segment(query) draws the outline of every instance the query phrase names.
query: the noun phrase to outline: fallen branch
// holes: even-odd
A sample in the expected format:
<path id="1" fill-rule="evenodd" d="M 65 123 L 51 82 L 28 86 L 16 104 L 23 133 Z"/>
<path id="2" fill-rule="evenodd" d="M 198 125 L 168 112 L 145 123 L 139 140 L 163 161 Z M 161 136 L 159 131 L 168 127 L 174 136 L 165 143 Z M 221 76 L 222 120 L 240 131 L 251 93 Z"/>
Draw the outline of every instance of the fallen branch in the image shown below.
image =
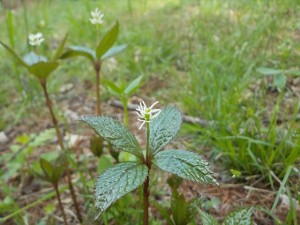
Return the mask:
<path id="1" fill-rule="evenodd" d="M 196 117 L 189 116 L 187 115 L 183 115 L 183 121 L 187 123 L 193 124 L 197 124 L 203 127 L 206 127 L 215 123 L 214 121 L 209 121 Z M 117 100 L 110 100 L 109 104 L 112 106 L 119 108 L 123 108 L 123 106 L 121 102 Z M 127 110 L 135 111 L 138 106 L 139 105 L 129 103 L 127 107 L 129 109 Z"/>

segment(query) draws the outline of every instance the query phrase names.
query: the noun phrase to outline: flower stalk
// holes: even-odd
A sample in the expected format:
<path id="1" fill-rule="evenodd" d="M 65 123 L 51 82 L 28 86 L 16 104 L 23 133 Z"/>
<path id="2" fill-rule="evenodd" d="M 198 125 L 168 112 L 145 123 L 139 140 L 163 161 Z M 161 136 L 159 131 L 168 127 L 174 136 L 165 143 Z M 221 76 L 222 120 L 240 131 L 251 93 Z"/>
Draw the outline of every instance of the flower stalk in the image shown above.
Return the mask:
<path id="1" fill-rule="evenodd" d="M 144 211 L 143 220 L 143 225 L 149 225 L 149 198 L 150 194 L 149 189 L 149 180 L 151 165 L 151 160 L 149 152 L 150 151 L 149 147 L 150 133 L 150 124 L 148 123 L 146 123 L 146 136 L 147 140 L 146 145 L 146 156 L 145 163 L 148 168 L 148 175 L 144 183 L 143 188 L 143 207 Z"/>
<path id="2" fill-rule="evenodd" d="M 146 149 L 145 162 L 144 162 L 148 169 L 148 174 L 146 179 L 143 185 L 143 207 L 144 211 L 143 220 L 143 225 L 149 225 L 149 198 L 150 194 L 149 189 L 149 177 L 151 168 L 151 164 L 150 143 L 150 122 L 151 120 L 159 115 L 161 111 L 160 109 L 153 109 L 153 108 L 158 102 L 158 101 L 154 103 L 148 108 L 145 103 L 146 102 L 142 101 L 137 109 L 136 109 L 138 117 L 138 120 L 142 122 L 141 126 L 139 128 L 140 130 L 145 123 L 146 125 Z"/>

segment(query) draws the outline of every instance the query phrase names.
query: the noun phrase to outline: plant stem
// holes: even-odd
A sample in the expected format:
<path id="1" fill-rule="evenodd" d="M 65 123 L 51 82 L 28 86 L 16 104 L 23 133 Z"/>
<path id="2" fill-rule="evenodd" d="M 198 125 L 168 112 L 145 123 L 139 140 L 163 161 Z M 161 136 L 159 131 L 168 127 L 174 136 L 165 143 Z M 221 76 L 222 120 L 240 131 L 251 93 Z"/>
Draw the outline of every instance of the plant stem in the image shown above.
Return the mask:
<path id="1" fill-rule="evenodd" d="M 66 150 L 63 143 L 63 139 L 61 134 L 59 128 L 57 120 L 53 111 L 52 104 L 51 100 L 48 93 L 47 88 L 46 82 L 40 81 L 42 82 L 40 82 L 43 89 L 46 100 L 46 104 L 49 110 L 56 132 L 59 144 L 62 150 Z M 80 210 L 79 205 L 78 205 L 76 196 L 72 182 L 70 172 L 68 161 L 67 159 L 66 164 L 67 181 L 72 198 L 77 215 L 79 221 L 82 222 L 82 219 Z"/>
<path id="2" fill-rule="evenodd" d="M 70 191 L 71 195 L 74 205 L 76 212 L 77 217 L 80 222 L 81 223 L 82 223 L 82 219 L 81 212 L 79 205 L 77 201 L 77 199 L 76 195 L 72 181 L 70 172 L 68 160 L 66 163 L 66 170 L 68 186 Z"/>
<path id="3" fill-rule="evenodd" d="M 101 66 L 101 62 L 97 61 L 99 62 L 96 62 L 94 66 L 96 74 L 96 97 L 97 101 L 96 106 L 96 111 L 97 115 L 101 115 L 101 103 L 100 86 L 100 74 Z"/>
<path id="4" fill-rule="evenodd" d="M 143 198 L 144 202 L 143 206 L 144 212 L 143 221 L 143 225 L 149 225 L 149 194 L 150 196 L 149 189 L 149 177 L 151 166 L 151 160 L 149 156 L 149 144 L 150 130 L 150 126 L 149 122 L 146 122 L 146 130 L 147 128 L 146 135 L 147 139 L 146 150 L 146 165 L 148 168 L 148 175 L 144 183 L 143 188 Z"/>
<path id="5" fill-rule="evenodd" d="M 57 197 L 59 204 L 60 210 L 61 210 L 64 222 L 65 225 L 69 225 L 68 224 L 66 217 L 66 216 L 63 205 L 62 204 L 60 194 L 58 189 L 58 185 L 57 184 L 53 184 L 54 188 L 56 192 Z"/>
<path id="6" fill-rule="evenodd" d="M 62 149 L 64 150 L 65 148 L 63 142 L 62 136 L 60 131 L 59 128 L 57 120 L 53 111 L 52 104 L 51 100 L 48 93 L 47 88 L 46 82 L 42 82 L 42 81 L 40 82 L 43 89 L 46 100 L 46 104 L 50 113 L 52 120 L 53 124 L 55 128 L 58 141 L 61 148 Z"/>
<path id="7" fill-rule="evenodd" d="M 13 218 L 27 210 L 32 208 L 50 199 L 56 195 L 57 194 L 53 191 L 47 194 L 46 194 L 34 202 L 31 203 L 22 208 L 16 210 L 12 213 L 6 216 L 7 217 L 0 218 L 0 224 L 1 224 L 12 218 Z M 67 186 L 64 186 L 59 189 L 60 192 L 63 192 L 68 189 Z M 3 188 L 3 183 L 2 186 Z"/>

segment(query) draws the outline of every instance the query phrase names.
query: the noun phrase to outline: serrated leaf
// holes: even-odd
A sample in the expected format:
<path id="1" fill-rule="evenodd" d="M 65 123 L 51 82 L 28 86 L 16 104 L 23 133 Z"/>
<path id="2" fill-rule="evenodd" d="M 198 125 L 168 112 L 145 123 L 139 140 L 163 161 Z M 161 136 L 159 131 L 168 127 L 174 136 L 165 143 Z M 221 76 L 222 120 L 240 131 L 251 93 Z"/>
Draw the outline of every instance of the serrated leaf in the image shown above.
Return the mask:
<path id="1" fill-rule="evenodd" d="M 226 217 L 223 222 L 222 225 L 251 225 L 252 223 L 252 218 L 251 220 L 252 212 L 253 208 L 252 207 L 250 208 L 245 208 L 235 211 L 231 213 L 227 216 Z"/>
<path id="2" fill-rule="evenodd" d="M 186 221 L 189 222 L 190 222 L 196 217 L 197 213 L 197 208 L 200 207 L 201 207 L 202 201 L 200 198 L 195 198 L 193 199 L 188 202 L 187 209 Z"/>
<path id="3" fill-rule="evenodd" d="M 35 76 L 40 80 L 41 80 L 45 81 L 50 74 L 58 67 L 58 62 L 38 62 L 28 67 L 29 72 Z"/>
<path id="4" fill-rule="evenodd" d="M 68 33 L 66 33 L 65 37 L 64 37 L 56 51 L 55 56 L 54 54 L 54 59 L 53 59 L 54 61 L 60 58 L 61 55 L 64 49 L 66 41 L 68 37 Z"/>
<path id="5" fill-rule="evenodd" d="M 47 58 L 43 56 L 39 55 L 38 55 L 34 52 L 31 51 L 30 53 L 26 54 L 23 58 L 24 62 L 29 66 L 30 66 L 39 62 L 47 62 Z"/>
<path id="6" fill-rule="evenodd" d="M 81 46 L 70 46 L 68 50 L 66 52 L 62 54 L 60 58 L 63 59 L 79 56 L 82 56 L 92 61 L 97 60 L 95 51 L 87 47 Z"/>
<path id="7" fill-rule="evenodd" d="M 218 223 L 216 219 L 211 215 L 203 211 L 200 211 L 201 217 L 201 218 L 203 225 L 218 225 Z"/>
<path id="8" fill-rule="evenodd" d="M 179 109 L 178 109 L 174 106 L 169 106 L 165 108 L 164 108 L 158 116 L 150 121 L 150 150 L 155 154 L 161 150 L 174 138 L 178 131 L 179 131 L 182 120 L 182 114 Z"/>
<path id="9" fill-rule="evenodd" d="M 134 135 L 123 125 L 118 121 L 110 117 L 106 116 L 82 116 L 82 120 L 92 127 L 97 134 L 98 134 L 107 141 L 113 145 L 118 149 L 128 152 L 135 155 L 140 158 L 142 158 L 143 154 L 140 146 Z"/>
<path id="10" fill-rule="evenodd" d="M 119 25 L 118 20 L 113 27 L 106 33 L 98 45 L 96 51 L 96 55 L 98 59 L 101 59 L 104 54 L 111 48 L 116 41 L 117 39 L 119 29 Z"/>
<path id="11" fill-rule="evenodd" d="M 109 80 L 104 79 L 103 78 L 102 83 L 109 88 L 112 93 L 118 96 L 121 96 L 123 92 L 123 90 L 113 82 Z"/>
<path id="12" fill-rule="evenodd" d="M 104 54 L 103 55 L 101 58 L 102 61 L 115 55 L 121 52 L 127 48 L 127 44 L 123 44 L 125 45 L 117 45 L 112 47 Z"/>
<path id="13" fill-rule="evenodd" d="M 144 75 L 142 75 L 138 77 L 131 82 L 129 84 L 126 88 L 124 92 L 126 94 L 130 96 L 131 95 L 138 89 L 141 83 L 143 76 Z"/>
<path id="14" fill-rule="evenodd" d="M 98 178 L 95 185 L 95 197 L 96 205 L 100 210 L 100 214 L 103 212 L 116 201 L 128 193 L 132 191 L 144 183 L 148 174 L 148 169 L 146 165 L 140 164 L 137 162 L 127 162 L 118 164 L 111 168 L 103 172 Z"/>
<path id="15" fill-rule="evenodd" d="M 281 91 L 285 88 L 286 82 L 286 76 L 284 74 L 280 73 L 281 74 L 277 74 L 274 76 L 274 80 L 273 81 L 275 86 Z"/>
<path id="16" fill-rule="evenodd" d="M 0 43 L 6 50 L 10 52 L 19 63 L 26 67 L 28 67 L 28 65 L 24 62 L 22 58 L 18 56 L 18 54 L 11 48 L 7 45 L 1 41 L 0 42 Z"/>
<path id="17" fill-rule="evenodd" d="M 217 180 L 213 177 L 211 172 L 206 161 L 201 158 L 201 156 L 195 153 L 183 150 L 167 150 L 159 152 L 155 156 L 153 162 L 156 166 L 163 170 L 177 175 L 183 178 L 197 183 L 208 184 L 218 184 Z"/>
<path id="18" fill-rule="evenodd" d="M 264 67 L 259 67 L 261 68 L 257 68 L 257 72 L 258 72 L 264 75 L 274 75 L 282 73 L 282 70 L 270 68 Z"/>

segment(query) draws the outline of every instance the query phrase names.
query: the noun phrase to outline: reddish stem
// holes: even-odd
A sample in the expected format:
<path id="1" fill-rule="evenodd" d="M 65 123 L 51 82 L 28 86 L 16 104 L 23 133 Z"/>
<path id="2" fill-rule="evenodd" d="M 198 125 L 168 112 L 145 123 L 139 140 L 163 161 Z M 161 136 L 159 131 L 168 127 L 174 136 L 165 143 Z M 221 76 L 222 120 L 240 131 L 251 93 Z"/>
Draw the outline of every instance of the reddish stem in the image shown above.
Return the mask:
<path id="1" fill-rule="evenodd" d="M 61 210 L 64 222 L 65 225 L 69 225 L 68 224 L 66 216 L 63 205 L 62 204 L 60 194 L 58 189 L 58 185 L 57 184 L 53 184 L 54 188 L 56 192 L 57 197 L 59 204 L 60 210 Z"/>
<path id="2" fill-rule="evenodd" d="M 96 106 L 96 111 L 97 115 L 101 115 L 101 102 L 100 85 L 100 76 L 101 66 L 101 62 L 96 62 L 94 66 L 96 74 L 96 97 L 97 101 Z"/>
<path id="3" fill-rule="evenodd" d="M 53 124 L 55 128 L 58 141 L 60 146 L 62 150 L 66 150 L 65 149 L 63 142 L 63 139 L 61 133 L 59 129 L 57 118 L 56 118 L 52 107 L 52 103 L 48 93 L 47 88 L 46 81 L 42 81 L 40 82 L 46 99 L 46 104 L 49 110 L 52 120 Z M 79 206 L 77 200 L 73 185 L 72 182 L 68 162 L 67 160 L 66 165 L 67 181 L 74 205 L 76 211 L 77 217 L 80 222 L 82 222 L 82 218 Z"/>
<path id="4" fill-rule="evenodd" d="M 46 104 L 50 113 L 54 127 L 55 127 L 57 137 L 59 145 L 60 145 L 61 149 L 65 150 L 62 137 L 58 124 L 57 120 L 53 111 L 52 104 L 51 100 L 48 93 L 47 88 L 46 82 L 42 82 L 41 80 L 41 85 L 44 92 L 44 93 L 46 100 Z"/>

